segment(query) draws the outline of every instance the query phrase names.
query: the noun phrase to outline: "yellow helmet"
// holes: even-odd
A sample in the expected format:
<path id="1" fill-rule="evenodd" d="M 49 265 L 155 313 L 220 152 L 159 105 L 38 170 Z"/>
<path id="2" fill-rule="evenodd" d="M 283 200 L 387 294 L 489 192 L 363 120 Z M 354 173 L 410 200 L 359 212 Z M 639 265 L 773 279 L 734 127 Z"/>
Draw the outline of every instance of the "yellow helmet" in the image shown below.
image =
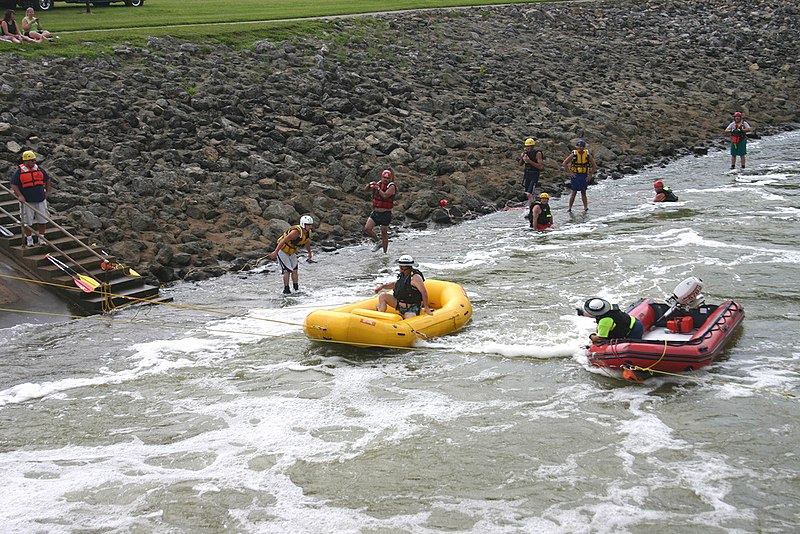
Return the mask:
<path id="1" fill-rule="evenodd" d="M 536 142 L 535 141 L 533 138 L 527 138 L 524 142 L 524 146 L 534 146 Z"/>
<path id="2" fill-rule="evenodd" d="M 550 197 L 548 193 L 544 192 L 540 194 L 540 199 L 549 199 Z"/>
<path id="3" fill-rule="evenodd" d="M 36 154 L 32 151 L 29 150 L 24 152 L 23 151 L 22 158 L 23 161 L 34 160 L 36 159 Z"/>

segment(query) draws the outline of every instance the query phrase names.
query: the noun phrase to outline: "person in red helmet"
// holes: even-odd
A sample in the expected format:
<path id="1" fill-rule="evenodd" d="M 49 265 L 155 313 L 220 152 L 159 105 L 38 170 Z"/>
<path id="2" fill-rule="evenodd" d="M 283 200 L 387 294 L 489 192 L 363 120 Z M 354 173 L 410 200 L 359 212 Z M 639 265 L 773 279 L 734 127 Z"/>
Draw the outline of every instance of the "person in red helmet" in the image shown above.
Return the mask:
<path id="1" fill-rule="evenodd" d="M 653 184 L 656 194 L 652 202 L 674 202 L 678 201 L 678 198 L 669 187 L 666 187 L 662 181 L 658 180 Z"/>
<path id="2" fill-rule="evenodd" d="M 743 120 L 743 114 L 738 111 L 734 113 L 734 119 L 727 127 L 725 131 L 730 134 L 731 138 L 730 152 L 731 156 L 731 162 L 730 169 L 735 169 L 736 157 L 740 157 L 741 168 L 745 169 L 747 146 L 747 133 L 751 131 L 751 127 L 748 122 Z"/>
<path id="3" fill-rule="evenodd" d="M 393 180 L 393 173 L 391 169 L 382 170 L 380 181 L 373 181 L 368 183 L 363 190 L 367 191 L 372 190 L 372 211 L 363 229 L 364 233 L 372 239 L 375 243 L 373 251 L 377 251 L 382 248 L 385 254 L 388 249 L 388 229 L 391 222 L 391 212 L 397 192 L 397 188 Z M 379 239 L 375 232 L 374 228 L 377 224 L 381 227 L 381 238 Z"/>

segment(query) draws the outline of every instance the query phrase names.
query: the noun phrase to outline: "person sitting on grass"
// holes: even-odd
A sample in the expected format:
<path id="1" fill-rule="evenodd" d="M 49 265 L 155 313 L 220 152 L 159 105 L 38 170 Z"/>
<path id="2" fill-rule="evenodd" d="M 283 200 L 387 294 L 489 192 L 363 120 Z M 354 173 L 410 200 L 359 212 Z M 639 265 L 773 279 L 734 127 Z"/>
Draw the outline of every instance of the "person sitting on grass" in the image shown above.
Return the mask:
<path id="1" fill-rule="evenodd" d="M 26 15 L 22 20 L 22 30 L 23 36 L 26 36 L 32 39 L 36 42 L 41 42 L 45 40 L 51 41 L 55 38 L 49 31 L 45 30 L 40 20 L 35 15 L 34 8 L 30 7 L 26 11 Z"/>

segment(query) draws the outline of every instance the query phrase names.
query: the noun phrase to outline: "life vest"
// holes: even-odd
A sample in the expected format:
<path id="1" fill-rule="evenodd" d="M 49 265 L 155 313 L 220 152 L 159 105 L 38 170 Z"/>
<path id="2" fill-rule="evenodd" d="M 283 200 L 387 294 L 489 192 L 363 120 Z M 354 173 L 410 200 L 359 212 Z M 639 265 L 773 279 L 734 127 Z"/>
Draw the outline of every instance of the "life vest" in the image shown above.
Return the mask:
<path id="1" fill-rule="evenodd" d="M 279 237 L 277 241 L 280 242 L 294 230 L 299 230 L 299 236 L 294 240 L 288 240 L 284 245 L 281 250 L 288 254 L 295 254 L 299 246 L 304 245 L 311 239 L 311 232 L 305 230 L 301 225 L 296 225 L 291 227 Z"/>
<path id="2" fill-rule="evenodd" d="M 588 174 L 590 169 L 589 152 L 585 149 L 581 154 L 575 149 L 572 153 L 573 157 L 570 168 L 571 172 L 578 174 Z"/>
<path id="3" fill-rule="evenodd" d="M 392 209 L 394 204 L 394 199 L 395 195 L 385 199 L 380 196 L 377 189 L 374 189 L 373 192 L 372 205 L 374 208 L 385 209 Z M 384 192 L 393 186 L 396 188 L 395 182 L 388 182 L 385 186 L 381 180 L 378 184 L 379 189 Z"/>
<path id="4" fill-rule="evenodd" d="M 422 304 L 422 296 L 418 289 L 414 287 L 411 283 L 413 275 L 415 274 L 419 275 L 424 282 L 424 276 L 418 269 L 412 269 L 410 273 L 407 274 L 401 271 L 399 274 L 393 290 L 393 296 L 400 302 L 407 304 Z"/>
<path id="5" fill-rule="evenodd" d="M 678 197 L 672 192 L 671 188 L 667 187 L 663 187 L 661 192 L 665 195 L 663 202 L 674 202 L 678 201 Z"/>
<path id="6" fill-rule="evenodd" d="M 544 158 L 542 151 L 538 150 L 534 150 L 534 151 L 528 154 L 529 158 L 534 162 L 537 162 L 537 154 L 542 154 L 542 162 Z M 535 171 L 539 172 L 540 170 L 528 162 L 524 162 L 524 168 L 525 172 Z"/>
<path id="7" fill-rule="evenodd" d="M 548 227 L 552 225 L 553 219 L 550 208 L 549 203 L 545 204 L 537 200 L 532 204 L 531 209 L 531 216 L 534 208 L 537 204 L 540 208 L 540 212 L 535 222 L 537 229 L 543 229 L 538 227 L 542 226 L 544 227 Z"/>
<path id="8" fill-rule="evenodd" d="M 20 180 L 21 188 L 26 188 L 40 186 L 45 186 L 45 181 L 44 174 L 36 163 L 32 169 L 30 169 L 22 164 L 19 165 L 20 173 Z"/>
<path id="9" fill-rule="evenodd" d="M 615 339 L 626 338 L 630 333 L 635 323 L 635 318 L 620 310 L 618 306 L 615 304 L 609 312 L 597 318 L 597 322 L 598 326 L 603 319 L 610 319 L 613 325 L 609 332 L 607 339 Z"/>
<path id="10" fill-rule="evenodd" d="M 747 133 L 744 129 L 746 126 L 744 121 L 738 124 L 737 125 L 734 120 L 733 124 L 733 128 L 730 130 L 732 143 L 736 144 L 742 141 L 747 139 Z"/>

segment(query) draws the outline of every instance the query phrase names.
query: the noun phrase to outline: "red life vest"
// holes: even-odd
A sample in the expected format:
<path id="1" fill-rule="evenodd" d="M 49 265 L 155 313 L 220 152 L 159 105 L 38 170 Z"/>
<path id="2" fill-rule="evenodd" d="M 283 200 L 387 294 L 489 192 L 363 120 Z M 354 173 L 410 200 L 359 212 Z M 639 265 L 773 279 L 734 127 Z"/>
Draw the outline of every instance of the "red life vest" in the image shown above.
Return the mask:
<path id="1" fill-rule="evenodd" d="M 44 173 L 39 169 L 38 165 L 34 165 L 33 169 L 30 169 L 21 163 L 19 166 L 20 172 L 20 183 L 22 188 L 26 188 L 45 185 Z"/>
<path id="2" fill-rule="evenodd" d="M 378 194 L 378 189 L 374 189 L 373 194 L 372 205 L 374 208 L 389 209 L 389 210 L 393 208 L 394 200 L 394 194 L 390 197 L 385 199 Z M 395 182 L 388 182 L 385 186 L 381 180 L 378 184 L 379 189 L 384 192 L 388 190 L 388 188 L 394 186 L 396 190 Z"/>

